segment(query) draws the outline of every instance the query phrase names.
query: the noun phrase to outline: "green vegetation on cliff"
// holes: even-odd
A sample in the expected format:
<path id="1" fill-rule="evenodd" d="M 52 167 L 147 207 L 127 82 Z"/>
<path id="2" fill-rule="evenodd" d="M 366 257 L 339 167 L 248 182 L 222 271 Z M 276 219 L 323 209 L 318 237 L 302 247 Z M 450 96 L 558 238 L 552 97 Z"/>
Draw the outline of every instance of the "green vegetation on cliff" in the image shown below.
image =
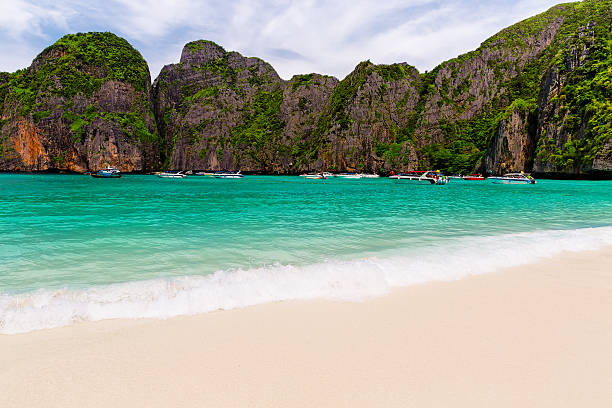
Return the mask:
<path id="1" fill-rule="evenodd" d="M 567 17 L 561 34 L 566 40 L 571 40 L 569 46 L 560 45 L 559 50 L 555 56 L 554 64 L 560 76 L 565 78 L 565 84 L 550 102 L 558 106 L 558 113 L 552 118 L 552 122 L 561 133 L 566 135 L 565 142 L 561 144 L 547 134 L 540 141 L 537 154 L 540 160 L 545 163 L 552 163 L 557 170 L 576 170 L 589 167 L 606 144 L 612 142 L 612 40 L 610 36 L 612 17 L 612 2 L 592 0 L 573 5 L 577 11 Z"/>
<path id="2" fill-rule="evenodd" d="M 89 98 L 107 81 L 114 80 L 132 85 L 141 95 L 140 100 L 135 107 L 140 112 L 147 109 L 148 92 L 150 79 L 148 66 L 140 54 L 125 40 L 111 33 L 94 33 L 82 33 L 64 36 L 54 44 L 43 51 L 34 61 L 31 67 L 14 74 L 8 85 L 9 95 L 19 106 L 19 114 L 25 117 L 31 114 L 35 123 L 49 116 L 54 106 L 45 106 L 49 100 L 54 104 L 63 100 L 62 115 L 69 121 L 76 141 L 83 142 L 84 128 L 97 118 L 117 120 L 126 130 L 142 139 L 150 139 L 155 136 L 149 131 L 142 131 L 147 128 L 141 114 L 135 112 L 115 113 L 114 116 L 107 112 L 100 111 L 98 106 L 90 105 L 85 112 L 77 113 L 72 111 L 74 105 L 72 98 L 79 94 Z"/>
<path id="3" fill-rule="evenodd" d="M 9 90 L 9 83 L 11 78 L 11 74 L 3 72 L 0 72 L 0 130 L 1 130 L 6 120 L 2 119 L 2 115 L 4 108 L 4 102 L 7 94 Z"/>
<path id="4" fill-rule="evenodd" d="M 487 58 L 487 66 L 494 74 L 493 80 L 488 79 L 490 85 L 496 84 L 499 90 L 491 99 L 485 109 L 471 119 L 440 120 L 438 125 L 444 136 L 444 142 L 427 146 L 421 150 L 430 165 L 447 172 L 468 172 L 474 169 L 486 152 L 500 124 L 514 108 L 534 113 L 539 109 L 538 102 L 546 74 L 556 67 L 567 81 L 552 102 L 560 105 L 560 113 L 552 120 L 560 133 L 570 133 L 569 140 L 558 147 L 554 139 L 540 141 L 538 155 L 543 162 L 552 162 L 560 169 L 575 170 L 582 166 L 588 167 L 596 155 L 610 138 L 610 27 L 612 4 L 609 0 L 588 0 L 583 2 L 563 4 L 507 28 L 485 41 L 479 49 L 442 64 L 435 71 L 447 70 L 451 72 L 450 82 L 459 77 L 459 69 L 479 58 Z M 460 114 L 474 96 L 457 99 L 465 90 L 451 89 L 446 79 L 435 89 L 427 89 L 427 94 L 438 92 L 441 98 L 440 109 L 447 105 Z M 551 42 L 538 54 L 528 58 L 535 43 L 544 41 L 543 33 L 548 30 L 555 35 Z M 578 67 L 573 66 L 580 53 L 584 53 Z M 530 115 L 532 121 L 537 115 Z"/>
<path id="5" fill-rule="evenodd" d="M 148 89 L 150 78 L 148 66 L 140 54 L 125 40 L 111 33 L 99 33 L 81 33 L 64 36 L 54 44 L 43 51 L 33 62 L 32 67 L 16 72 L 10 82 L 10 96 L 18 100 L 22 115 L 26 116 L 34 110 L 37 99 L 55 95 L 60 97 L 71 98 L 80 92 L 90 98 L 107 80 L 115 80 L 131 84 L 138 91 L 144 92 Z"/>
<path id="6" fill-rule="evenodd" d="M 279 152 L 283 147 L 280 142 L 281 133 L 284 127 L 284 123 L 279 116 L 280 107 L 283 99 L 282 87 L 278 86 L 271 91 L 259 90 L 254 96 L 252 105 L 246 107 L 243 111 L 243 123 L 232 130 L 232 135 L 231 142 L 239 151 L 248 155 L 265 170 L 269 171 L 270 167 L 273 163 Z"/>

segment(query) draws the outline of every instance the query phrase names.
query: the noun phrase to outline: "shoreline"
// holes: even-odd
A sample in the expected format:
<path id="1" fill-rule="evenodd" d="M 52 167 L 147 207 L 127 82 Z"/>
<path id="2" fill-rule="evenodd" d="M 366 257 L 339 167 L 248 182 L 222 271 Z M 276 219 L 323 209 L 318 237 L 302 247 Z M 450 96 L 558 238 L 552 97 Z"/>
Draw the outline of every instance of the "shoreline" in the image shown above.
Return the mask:
<path id="1" fill-rule="evenodd" d="M 568 174 L 556 172 L 549 173 L 533 172 L 525 172 L 531 174 L 535 179 L 540 180 L 571 181 L 612 181 L 612 171 L 603 171 L 596 171 L 590 174 L 585 173 L 575 174 Z M 0 170 L 0 174 L 35 175 L 87 175 L 88 172 L 93 172 L 97 170 L 89 170 L 86 172 L 79 172 L 71 170 L 57 169 L 50 169 L 46 170 L 27 171 L 23 170 L 16 171 Z M 254 171 L 240 171 L 244 176 L 298 176 L 303 173 L 308 171 L 300 171 L 288 173 L 269 173 Z M 152 175 L 165 170 L 158 170 L 127 172 L 122 172 L 123 175 Z M 371 173 L 379 175 L 383 179 L 394 173 L 391 171 L 377 173 Z M 219 170 L 175 170 L 172 171 L 207 171 L 214 172 Z M 315 172 L 322 173 L 330 170 L 312 170 Z M 493 175 L 500 176 L 503 174 L 487 174 L 487 176 Z M 410 170 L 398 170 L 397 173 Z M 337 173 L 342 173 L 342 171 L 337 171 Z"/>
<path id="2" fill-rule="evenodd" d="M 436 247 L 405 253 L 395 251 L 346 260 L 328 260 L 307 265 L 275 264 L 235 270 L 220 270 L 212 274 L 166 277 L 102 284 L 80 289 L 63 288 L 39 290 L 0 296 L 0 334 L 15 334 L 66 326 L 87 321 L 150 318 L 166 319 L 181 316 L 190 316 L 222 310 L 231 310 L 280 301 L 325 300 L 359 301 L 389 294 L 396 289 L 429 282 L 452 281 L 470 276 L 495 272 L 507 267 L 524 265 L 556 256 L 565 251 L 577 252 L 612 246 L 612 226 L 569 230 L 545 230 L 476 237 L 444 245 L 443 257 Z M 521 256 L 517 258 L 517 248 L 521 248 Z"/>
<path id="3" fill-rule="evenodd" d="M 453 281 L 423 283 L 394 290 L 391 294 L 358 302 L 317 300 L 285 301 L 168 319 L 121 319 L 79 323 L 71 326 L 0 336 L 0 385 L 0 406 L 56 407 L 87 406 L 152 407 L 183 406 L 373 406 L 609 406 L 612 402 L 612 260 L 612 246 L 598 251 L 566 252 L 555 258 Z"/>

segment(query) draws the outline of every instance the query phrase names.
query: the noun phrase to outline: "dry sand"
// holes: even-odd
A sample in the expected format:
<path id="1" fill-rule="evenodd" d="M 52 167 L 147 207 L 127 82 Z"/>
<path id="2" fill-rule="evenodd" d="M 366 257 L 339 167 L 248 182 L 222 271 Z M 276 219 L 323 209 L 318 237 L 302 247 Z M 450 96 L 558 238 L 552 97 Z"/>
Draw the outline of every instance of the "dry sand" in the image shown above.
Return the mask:
<path id="1" fill-rule="evenodd" d="M 557 259 L 453 282 L 432 283 L 399 290 L 388 296 L 356 303 L 318 301 L 278 303 L 167 320 L 119 320 L 80 324 L 69 327 L 0 337 L 0 407 L 378 407 L 612 407 L 612 248 L 603 251 L 561 255 Z"/>

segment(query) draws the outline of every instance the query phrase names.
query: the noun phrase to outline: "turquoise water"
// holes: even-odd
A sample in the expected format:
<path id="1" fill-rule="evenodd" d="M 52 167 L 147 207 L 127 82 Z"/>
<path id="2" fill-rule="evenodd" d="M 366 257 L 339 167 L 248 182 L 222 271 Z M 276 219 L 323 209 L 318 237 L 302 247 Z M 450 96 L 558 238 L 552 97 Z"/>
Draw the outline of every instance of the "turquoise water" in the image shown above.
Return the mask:
<path id="1" fill-rule="evenodd" d="M 452 182 L 445 186 L 416 185 L 387 178 L 310 180 L 287 176 L 250 176 L 235 181 L 192 176 L 185 179 L 161 179 L 154 176 L 127 175 L 120 179 L 98 179 L 77 175 L 28 175 L 0 174 L 0 331 L 20 331 L 16 323 L 41 311 L 32 299 L 62 298 L 69 319 L 97 319 L 91 313 L 92 304 L 114 304 L 118 317 L 126 296 L 151 301 L 129 316 L 166 316 L 157 296 L 175 299 L 182 292 L 205 286 L 209 297 L 205 308 L 172 305 L 173 315 L 255 303 L 271 299 L 332 296 L 335 284 L 339 293 L 376 294 L 391 286 L 432 279 L 455 278 L 443 270 L 451 262 L 433 253 L 444 250 L 458 266 L 486 260 L 486 268 L 494 269 L 514 261 L 511 253 L 498 257 L 494 253 L 509 241 L 526 249 L 514 252 L 514 256 L 526 253 L 535 258 L 566 248 L 587 249 L 612 242 L 612 182 L 540 180 L 536 185 L 498 185 L 485 182 Z M 65 305 L 76 300 L 87 307 L 87 314 Z M 30 324 L 26 329 L 68 324 L 64 322 Z M 216 303 L 209 299 L 223 292 L 225 297 Z M 128 290 L 129 294 L 116 299 L 117 291 Z M 309 287 L 315 281 L 326 290 Z M 235 304 L 225 305 L 228 297 L 236 299 Z M 91 300 L 93 292 L 105 300 Z M 481 272 L 465 269 L 462 274 Z"/>

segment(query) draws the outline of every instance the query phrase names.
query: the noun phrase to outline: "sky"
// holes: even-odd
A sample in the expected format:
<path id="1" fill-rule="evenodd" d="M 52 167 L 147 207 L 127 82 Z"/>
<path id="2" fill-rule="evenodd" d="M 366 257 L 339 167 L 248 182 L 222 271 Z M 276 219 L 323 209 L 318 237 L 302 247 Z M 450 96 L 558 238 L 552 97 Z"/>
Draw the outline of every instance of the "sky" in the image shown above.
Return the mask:
<path id="1" fill-rule="evenodd" d="M 147 59 L 153 80 L 164 65 L 178 62 L 183 45 L 190 41 L 204 39 L 214 41 L 229 51 L 237 51 L 246 56 L 256 56 L 270 63 L 285 80 L 294 75 L 315 72 L 345 78 L 360 61 L 369 60 L 378 64 L 407 62 L 421 71 L 430 70 L 440 63 L 476 48 L 486 39 L 506 27 L 541 12 L 563 1 L 559 0 L 495 0 L 487 1 L 465 0 L 333 0 L 114 0 L 0 0 L 0 71 L 10 72 L 27 67 L 38 53 L 66 34 L 93 31 L 110 31 L 128 40 Z"/>

